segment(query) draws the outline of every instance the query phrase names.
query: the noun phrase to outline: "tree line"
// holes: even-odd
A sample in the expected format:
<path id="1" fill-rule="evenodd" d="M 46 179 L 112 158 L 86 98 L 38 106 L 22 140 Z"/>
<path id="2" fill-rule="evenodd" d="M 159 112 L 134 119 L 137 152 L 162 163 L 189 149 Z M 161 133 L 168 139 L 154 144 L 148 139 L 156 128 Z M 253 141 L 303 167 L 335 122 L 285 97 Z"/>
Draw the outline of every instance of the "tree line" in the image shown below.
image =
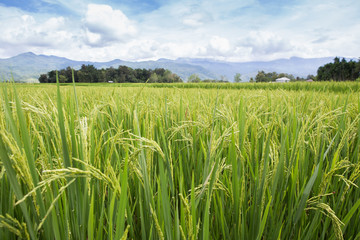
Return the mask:
<path id="1" fill-rule="evenodd" d="M 341 58 L 335 57 L 333 63 L 328 63 L 323 66 L 319 67 L 317 71 L 317 76 L 309 75 L 305 78 L 295 77 L 291 74 L 271 72 L 258 71 L 257 76 L 256 74 L 255 81 L 252 77 L 249 82 L 274 82 L 277 78 L 286 77 L 290 79 L 290 81 L 303 81 L 309 79 L 320 81 L 360 81 L 360 58 L 358 62 L 352 60 L 348 61 L 344 58 L 340 59 Z"/>
<path id="2" fill-rule="evenodd" d="M 347 61 L 343 57 L 341 61 L 338 57 L 336 57 L 333 63 L 329 63 L 324 65 L 324 66 L 319 67 L 317 73 L 317 80 L 320 81 L 327 81 L 331 80 L 336 81 L 353 81 L 357 80 L 357 82 L 360 78 L 360 58 L 358 62 L 352 61 L 354 60 Z"/>
<path id="3" fill-rule="evenodd" d="M 294 81 L 295 79 L 295 77 L 291 74 L 283 73 L 271 72 L 267 73 L 263 71 L 258 71 L 258 72 L 255 78 L 255 82 L 275 82 L 275 81 L 277 78 L 286 77 L 290 79 L 290 81 Z M 250 82 L 254 82 L 254 79 L 252 78 L 251 77 Z"/>
<path id="4" fill-rule="evenodd" d="M 157 68 L 153 70 L 149 69 L 135 69 L 125 66 L 120 66 L 117 68 L 111 67 L 104 69 L 97 69 L 92 65 L 87 65 L 83 64 L 79 70 L 74 70 L 74 78 L 75 82 L 90 83 L 103 82 L 126 83 L 142 83 L 146 82 L 155 83 L 165 83 L 182 82 L 182 79 L 177 75 L 163 68 Z M 290 81 L 302 81 L 308 79 L 312 79 L 318 81 L 360 81 L 360 58 L 357 62 L 352 60 L 348 61 L 345 59 L 336 57 L 333 63 L 329 63 L 318 68 L 317 72 L 317 76 L 309 75 L 305 78 L 294 77 L 292 74 L 283 73 L 258 71 L 256 77 L 250 79 L 250 82 L 274 82 L 277 78 L 286 77 L 290 79 Z M 59 82 L 64 83 L 72 83 L 72 73 L 73 69 L 70 67 L 58 71 L 59 78 Z M 38 80 L 41 83 L 56 83 L 56 70 L 52 70 L 45 74 L 41 74 Z M 193 74 L 188 78 L 188 82 L 229 82 L 223 75 L 220 80 L 210 80 L 212 79 L 201 80 L 197 74 Z M 241 74 L 237 73 L 234 77 L 234 82 L 241 82 Z"/>
<path id="5" fill-rule="evenodd" d="M 208 83 L 227 83 L 229 82 L 226 77 L 227 76 L 223 76 L 225 75 L 220 76 L 220 79 L 201 79 L 198 74 L 194 73 L 195 74 L 191 74 L 187 79 L 187 82 L 190 83 L 201 83 L 199 82 Z M 242 74 L 237 74 L 239 80 L 241 75 Z"/>
<path id="6" fill-rule="evenodd" d="M 56 70 L 49 71 L 47 74 L 41 74 L 38 80 L 41 83 L 56 83 L 56 72 L 58 72 L 59 83 L 72 83 L 72 71 L 74 71 L 74 78 L 75 82 L 84 83 L 110 82 L 119 83 L 142 83 L 146 82 L 159 83 L 165 83 L 182 82 L 182 79 L 177 75 L 173 73 L 169 70 L 162 68 L 157 68 L 153 70 L 149 69 L 141 69 L 139 68 L 135 69 L 125 66 L 120 66 L 117 68 L 112 67 L 99 69 L 96 68 L 92 65 L 87 65 L 83 64 L 79 70 L 74 70 L 70 67 L 65 68 L 58 71 Z"/>

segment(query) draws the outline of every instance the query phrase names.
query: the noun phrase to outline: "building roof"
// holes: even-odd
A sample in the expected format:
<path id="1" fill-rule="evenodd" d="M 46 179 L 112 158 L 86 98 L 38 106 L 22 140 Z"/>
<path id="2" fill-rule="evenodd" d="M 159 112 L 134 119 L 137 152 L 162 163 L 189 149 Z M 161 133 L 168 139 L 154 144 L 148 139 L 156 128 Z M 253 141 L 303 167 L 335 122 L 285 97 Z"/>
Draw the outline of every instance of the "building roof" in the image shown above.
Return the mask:
<path id="1" fill-rule="evenodd" d="M 286 77 L 281 77 L 283 78 L 278 78 L 274 81 L 279 82 L 286 82 L 290 81 L 290 79 Z"/>

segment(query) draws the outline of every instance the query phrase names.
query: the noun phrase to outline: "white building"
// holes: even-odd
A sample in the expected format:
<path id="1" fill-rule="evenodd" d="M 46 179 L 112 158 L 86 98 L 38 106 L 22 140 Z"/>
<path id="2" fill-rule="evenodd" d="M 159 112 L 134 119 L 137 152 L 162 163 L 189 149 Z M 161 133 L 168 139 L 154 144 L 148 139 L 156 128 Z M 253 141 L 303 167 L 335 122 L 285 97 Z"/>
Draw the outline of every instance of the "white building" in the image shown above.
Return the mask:
<path id="1" fill-rule="evenodd" d="M 283 78 L 278 78 L 274 81 L 281 83 L 285 83 L 290 81 L 290 79 L 286 77 L 281 77 Z"/>

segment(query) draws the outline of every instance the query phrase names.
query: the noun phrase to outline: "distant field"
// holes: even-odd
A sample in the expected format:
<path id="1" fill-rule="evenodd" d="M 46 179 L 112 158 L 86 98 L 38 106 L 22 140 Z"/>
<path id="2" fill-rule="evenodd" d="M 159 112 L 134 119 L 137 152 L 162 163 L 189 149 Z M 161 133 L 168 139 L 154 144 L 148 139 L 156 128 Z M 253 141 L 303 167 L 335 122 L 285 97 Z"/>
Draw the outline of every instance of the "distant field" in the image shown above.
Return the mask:
<path id="1" fill-rule="evenodd" d="M 30 238 L 35 239 L 305 239 L 360 239 L 360 160 L 360 83 L 263 83 L 215 84 L 211 83 L 193 84 L 77 84 L 75 88 L 70 84 L 59 86 L 48 84 L 0 84 L 0 239 Z"/>
<path id="2" fill-rule="evenodd" d="M 269 90 L 277 90 L 279 89 L 295 91 L 308 91 L 345 93 L 358 92 L 360 91 L 360 82 L 292 82 L 290 83 L 77 83 L 76 82 L 77 86 L 106 87 L 133 87 L 135 86 L 140 87 L 147 86 L 145 87 L 162 88 L 190 88 L 221 89 L 243 89 L 256 90 L 260 89 Z M 63 86 L 70 86 L 73 84 L 60 84 Z M 51 86 L 54 84 L 41 84 L 44 85 Z M 34 84 L 35 86 L 38 84 Z M 27 86 L 29 85 L 25 84 Z"/>

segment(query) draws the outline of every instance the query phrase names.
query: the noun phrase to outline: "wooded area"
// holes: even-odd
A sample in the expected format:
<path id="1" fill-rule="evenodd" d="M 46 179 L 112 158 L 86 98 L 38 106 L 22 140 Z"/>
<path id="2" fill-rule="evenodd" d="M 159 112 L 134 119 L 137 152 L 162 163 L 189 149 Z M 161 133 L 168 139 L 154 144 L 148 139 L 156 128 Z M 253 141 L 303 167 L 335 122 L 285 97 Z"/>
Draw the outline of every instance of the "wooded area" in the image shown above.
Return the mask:
<path id="1" fill-rule="evenodd" d="M 338 57 L 336 57 L 333 63 L 329 63 L 323 66 L 319 67 L 318 71 L 317 72 L 317 80 L 320 81 L 331 81 L 329 80 L 338 81 L 354 81 L 360 78 L 360 59 L 358 62 L 352 61 L 354 60 L 347 61 L 343 57 L 341 61 Z"/>
<path id="2" fill-rule="evenodd" d="M 75 82 L 88 83 L 106 82 L 123 83 L 142 83 L 146 82 L 159 83 L 165 83 L 182 82 L 182 79 L 177 75 L 173 73 L 169 70 L 162 68 L 157 68 L 153 70 L 149 69 L 133 69 L 129 67 L 125 66 L 120 66 L 117 68 L 112 67 L 104 69 L 97 69 L 92 65 L 85 65 L 83 64 L 79 70 L 74 70 L 74 78 Z M 67 67 L 66 69 L 62 69 L 58 71 L 59 78 L 59 82 L 64 83 L 68 83 L 72 82 L 72 67 Z M 39 83 L 56 83 L 56 70 L 52 70 L 46 74 L 41 74 L 39 78 Z"/>

